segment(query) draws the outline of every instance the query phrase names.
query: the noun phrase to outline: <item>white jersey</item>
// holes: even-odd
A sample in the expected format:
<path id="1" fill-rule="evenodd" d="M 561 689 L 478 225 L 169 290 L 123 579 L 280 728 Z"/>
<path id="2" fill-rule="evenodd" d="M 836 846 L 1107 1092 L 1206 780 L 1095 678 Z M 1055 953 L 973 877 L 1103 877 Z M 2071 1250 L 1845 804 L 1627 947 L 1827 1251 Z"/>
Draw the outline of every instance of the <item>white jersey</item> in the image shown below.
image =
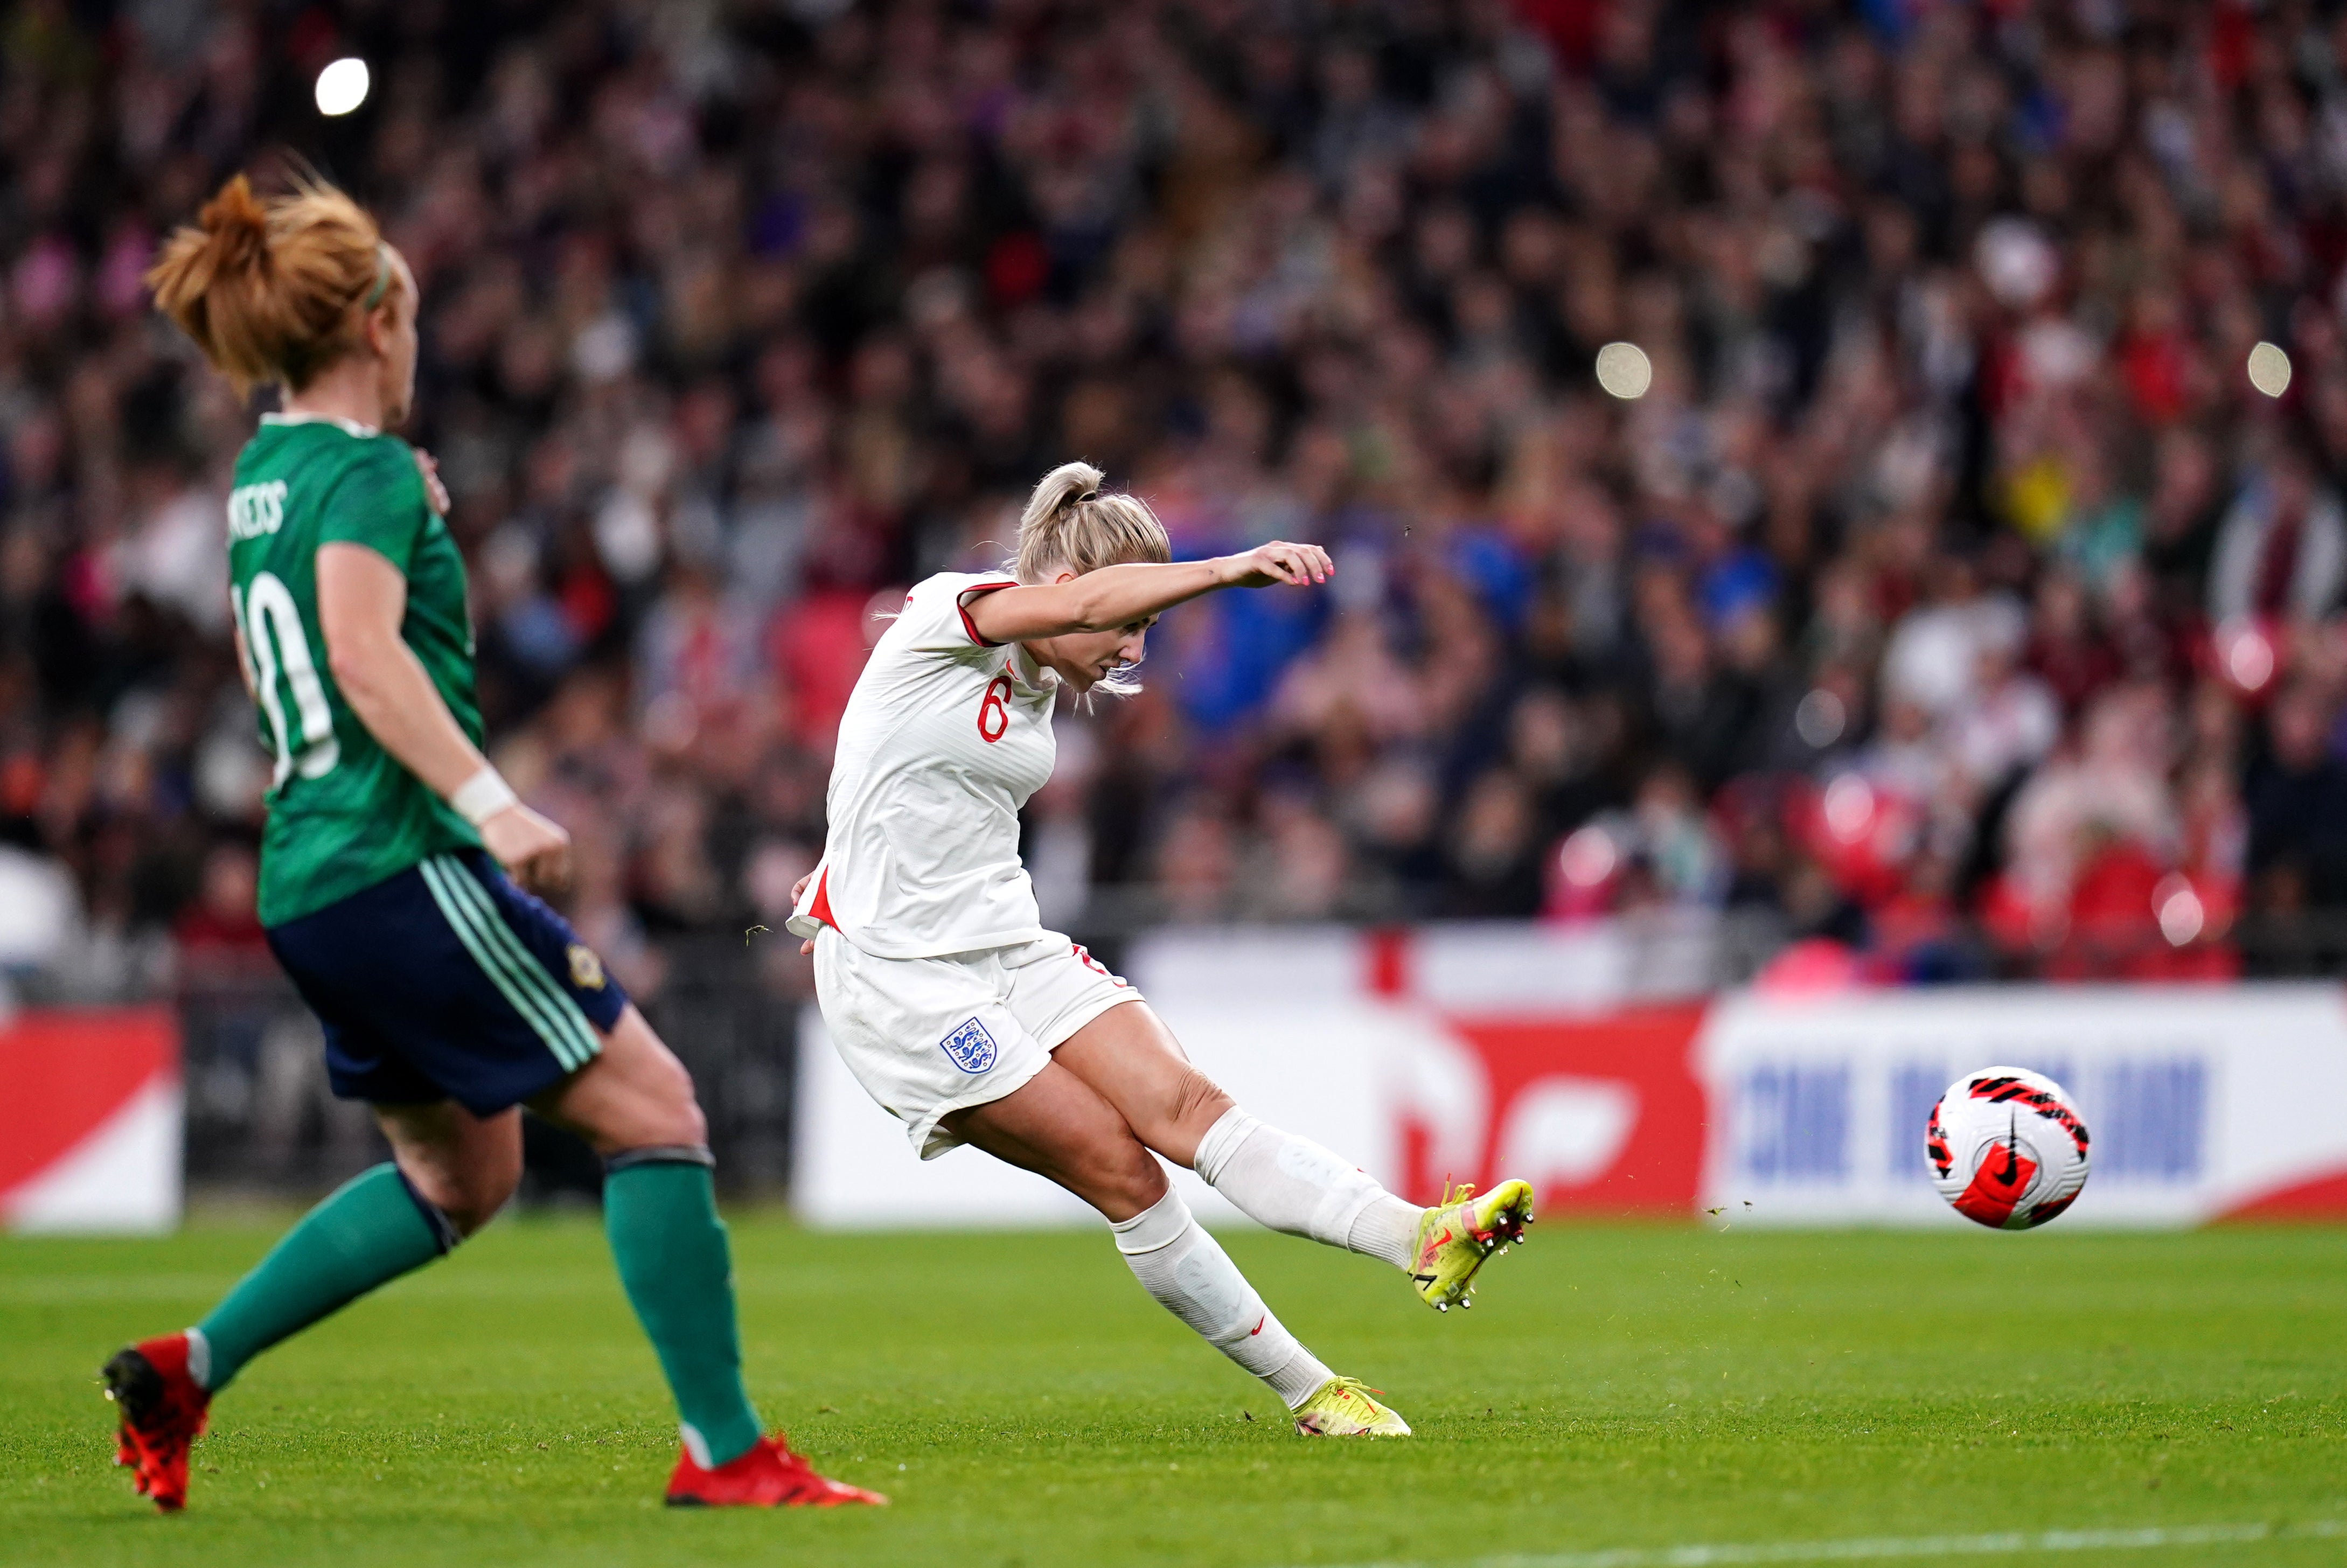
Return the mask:
<path id="1" fill-rule="evenodd" d="M 1016 644 L 993 645 L 979 637 L 967 612 L 971 600 L 1016 583 L 1007 576 L 946 573 L 917 584 L 870 656 L 844 712 L 827 796 L 828 826 L 825 854 L 788 925 L 804 937 L 828 924 L 859 949 L 883 958 L 924 958 L 1032 942 L 1044 934 L 1030 882 L 1020 858 L 1018 812 L 1051 775 L 1056 756 L 1051 720 L 1058 680 Z"/>

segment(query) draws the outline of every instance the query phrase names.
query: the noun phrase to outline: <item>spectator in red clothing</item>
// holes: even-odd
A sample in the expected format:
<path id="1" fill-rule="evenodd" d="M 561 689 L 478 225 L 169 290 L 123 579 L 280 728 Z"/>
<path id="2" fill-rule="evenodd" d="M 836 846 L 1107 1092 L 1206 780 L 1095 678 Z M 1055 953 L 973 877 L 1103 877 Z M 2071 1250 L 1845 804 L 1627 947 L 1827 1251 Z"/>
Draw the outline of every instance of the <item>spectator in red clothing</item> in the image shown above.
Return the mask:
<path id="1" fill-rule="evenodd" d="M 2123 669 L 2117 653 L 2096 624 L 2090 600 L 2082 582 L 2070 573 L 2049 570 L 2039 581 L 2025 662 L 2055 695 L 2066 714 L 2078 715 L 2095 696 L 2119 678 Z"/>
<path id="2" fill-rule="evenodd" d="M 214 845 L 203 858 L 195 897 L 172 922 L 171 933 L 183 962 L 216 974 L 225 970 L 251 978 L 274 973 L 274 966 L 256 909 L 258 858 L 251 848 L 241 843 L 228 842 Z"/>
<path id="3" fill-rule="evenodd" d="M 2132 300 L 2129 322 L 2116 351 L 2124 383 L 2137 413 L 2147 425 L 2163 426 L 2173 424 L 2186 413 L 2193 397 L 2193 354 L 2189 343 L 2182 303 L 2172 287 L 2159 282 L 2138 286 Z"/>
<path id="4" fill-rule="evenodd" d="M 2059 943 L 2076 932 L 2092 944 L 2117 940 L 2101 927 L 2149 917 L 2148 893 L 2137 907 L 2124 890 L 2147 874 L 2153 881 L 2178 860 L 2179 832 L 2168 775 L 2174 739 L 2166 693 L 2155 685 L 2113 687 L 2092 703 L 2074 739 L 2030 779 L 2014 801 L 2006 825 L 2007 864 L 1991 901 L 2008 937 L 2024 932 L 2034 944 Z"/>

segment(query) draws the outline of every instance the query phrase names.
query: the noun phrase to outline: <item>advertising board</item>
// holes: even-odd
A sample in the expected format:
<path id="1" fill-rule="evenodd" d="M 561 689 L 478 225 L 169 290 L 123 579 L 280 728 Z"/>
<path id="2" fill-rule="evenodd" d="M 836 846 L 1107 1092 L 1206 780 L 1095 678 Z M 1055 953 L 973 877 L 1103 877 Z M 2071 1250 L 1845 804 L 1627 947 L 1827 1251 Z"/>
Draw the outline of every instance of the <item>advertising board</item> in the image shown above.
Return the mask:
<path id="1" fill-rule="evenodd" d="M 182 1104 L 178 1027 L 165 1008 L 27 1010 L 0 1026 L 0 1225 L 13 1230 L 83 1233 L 155 1233 L 176 1226 L 181 1207 Z"/>
<path id="2" fill-rule="evenodd" d="M 2069 1089 L 2094 1135 L 2093 1176 L 2064 1225 L 2188 1225 L 2241 1214 L 2347 1214 L 2347 989 L 2329 985 L 2020 986 L 1687 996 L 1699 928 L 1633 942 L 1619 928 L 1448 926 L 1370 933 L 1332 928 L 1163 933 L 1136 946 L 1128 971 L 1200 1066 L 1256 1115 L 1316 1139 L 1415 1201 L 1433 1203 L 1446 1183 L 1527 1176 L 1546 1212 L 1693 1216 L 1768 1225 L 1965 1225 L 1932 1191 L 1922 1158 L 1923 1126 L 1935 1098 L 1962 1071 L 2001 1063 L 2047 1072 Z M 1040 1179 L 963 1150 L 923 1166 L 830 1051 L 811 1008 L 802 1057 L 794 1202 L 811 1224 L 937 1225 L 1087 1222 L 1089 1211 Z M 1184 1171 L 1176 1184 L 1210 1223 L 1236 1216 Z"/>

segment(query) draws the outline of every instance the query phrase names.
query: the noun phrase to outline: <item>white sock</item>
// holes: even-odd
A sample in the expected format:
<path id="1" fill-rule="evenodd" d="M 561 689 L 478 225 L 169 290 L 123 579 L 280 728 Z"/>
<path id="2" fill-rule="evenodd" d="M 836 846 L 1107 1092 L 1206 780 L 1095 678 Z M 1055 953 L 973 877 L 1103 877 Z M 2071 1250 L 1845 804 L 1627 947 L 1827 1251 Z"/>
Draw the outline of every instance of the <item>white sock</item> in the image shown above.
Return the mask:
<path id="1" fill-rule="evenodd" d="M 1278 1322 L 1214 1238 L 1199 1226 L 1178 1194 L 1170 1191 L 1155 1205 L 1130 1220 L 1111 1224 L 1117 1247 L 1140 1283 L 1162 1305 L 1244 1368 L 1266 1382 L 1290 1410 L 1296 1408 L 1333 1375 Z"/>
<path id="2" fill-rule="evenodd" d="M 1267 1227 L 1388 1261 L 1398 1268 L 1409 1269 L 1418 1224 L 1424 1211 L 1392 1195 L 1370 1176 L 1309 1140 L 1272 1128 L 1234 1106 L 1203 1137 L 1192 1164 L 1197 1174 L 1248 1215 Z"/>

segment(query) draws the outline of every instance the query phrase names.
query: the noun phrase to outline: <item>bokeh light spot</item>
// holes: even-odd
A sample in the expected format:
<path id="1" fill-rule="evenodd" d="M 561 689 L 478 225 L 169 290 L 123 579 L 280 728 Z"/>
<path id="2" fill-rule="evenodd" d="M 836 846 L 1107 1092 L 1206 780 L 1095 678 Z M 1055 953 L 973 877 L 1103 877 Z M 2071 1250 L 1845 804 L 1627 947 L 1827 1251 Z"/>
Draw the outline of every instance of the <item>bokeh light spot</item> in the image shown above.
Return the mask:
<path id="1" fill-rule="evenodd" d="M 1832 781 L 1824 794 L 1823 810 L 1826 825 L 1836 839 L 1845 844 L 1852 844 L 1863 837 L 1872 825 L 1876 806 L 1874 793 L 1867 782 L 1855 774 L 1845 774 Z"/>
<path id="2" fill-rule="evenodd" d="M 1847 724 L 1846 708 L 1840 697 L 1830 691 L 1819 687 L 1809 692 L 1798 704 L 1794 717 L 1795 727 L 1801 741 L 1812 749 L 1821 750 L 1832 745 L 1841 738 Z"/>
<path id="3" fill-rule="evenodd" d="M 1625 342 L 1613 342 L 1601 348 L 1595 358 L 1595 374 L 1603 390 L 1620 400 L 1635 400 L 1643 396 L 1652 384 L 1653 368 L 1646 353 L 1636 344 Z"/>
<path id="4" fill-rule="evenodd" d="M 2226 673 L 2243 692 L 2255 692 L 2263 689 L 2275 673 L 2276 659 L 2274 648 L 2264 633 L 2254 626 L 2241 625 L 2220 630 L 2218 638 Z"/>
<path id="5" fill-rule="evenodd" d="M 1589 888 L 1603 885 L 1614 873 L 1619 862 L 1619 853 L 1610 835 L 1604 829 L 1591 825 L 1573 833 L 1563 843 L 1559 852 L 1559 866 L 1567 882 L 1577 887 Z"/>
<path id="6" fill-rule="evenodd" d="M 2292 380 L 2292 364 L 2286 352 L 2274 343 L 2260 341 L 2250 350 L 2247 362 L 2247 376 L 2257 390 L 2270 398 L 2280 398 L 2286 393 Z"/>
<path id="7" fill-rule="evenodd" d="M 353 56 L 333 60 L 321 70 L 315 83 L 315 101 L 320 113 L 329 117 L 340 117 L 353 112 L 364 103 L 370 90 L 371 77 L 369 68 L 364 60 Z"/>
<path id="8" fill-rule="evenodd" d="M 2154 909 L 2163 936 L 2172 946 L 2184 947 L 2200 936 L 2206 922 L 2206 913 L 2201 900 L 2186 877 L 2173 873 L 2160 881 L 2154 892 Z"/>

